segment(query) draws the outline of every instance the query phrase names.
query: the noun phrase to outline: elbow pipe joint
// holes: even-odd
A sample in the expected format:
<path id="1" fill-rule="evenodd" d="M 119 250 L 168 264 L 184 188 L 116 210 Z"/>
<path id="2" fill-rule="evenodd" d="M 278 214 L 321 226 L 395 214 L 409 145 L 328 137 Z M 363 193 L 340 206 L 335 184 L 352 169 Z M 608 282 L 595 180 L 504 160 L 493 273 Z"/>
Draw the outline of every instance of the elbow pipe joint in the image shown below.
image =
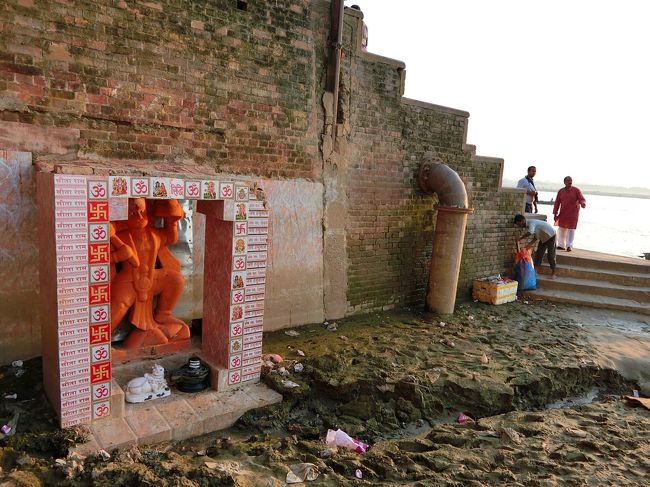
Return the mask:
<path id="1" fill-rule="evenodd" d="M 427 155 L 421 165 L 418 174 L 418 182 L 421 189 L 427 194 L 437 193 L 440 206 L 462 209 L 469 209 L 467 193 L 465 186 L 460 177 L 454 170 L 431 155 Z"/>

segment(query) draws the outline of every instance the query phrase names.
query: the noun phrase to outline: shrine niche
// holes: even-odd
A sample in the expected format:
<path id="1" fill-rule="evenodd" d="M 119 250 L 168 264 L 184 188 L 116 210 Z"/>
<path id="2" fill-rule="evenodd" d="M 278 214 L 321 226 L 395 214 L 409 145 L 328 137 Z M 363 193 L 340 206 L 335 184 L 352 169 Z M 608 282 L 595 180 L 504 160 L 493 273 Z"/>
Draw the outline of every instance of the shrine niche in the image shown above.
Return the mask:
<path id="1" fill-rule="evenodd" d="M 196 200 L 196 210 L 205 215 L 204 280 L 203 315 L 200 358 L 209 370 L 212 389 L 222 390 L 259 380 L 267 260 L 268 210 L 248 184 L 242 181 L 224 181 L 167 177 L 100 176 L 38 173 L 40 273 L 44 384 L 46 392 L 64 427 L 91 422 L 123 411 L 123 394 L 116 394 L 112 373 L 112 364 L 186 350 L 191 344 L 190 327 L 174 315 L 174 307 L 183 289 L 180 264 L 168 248 L 178 239 L 178 222 L 184 215 L 178 200 Z M 126 337 L 118 342 L 112 342 L 112 332 L 124 320 L 132 326 Z"/>

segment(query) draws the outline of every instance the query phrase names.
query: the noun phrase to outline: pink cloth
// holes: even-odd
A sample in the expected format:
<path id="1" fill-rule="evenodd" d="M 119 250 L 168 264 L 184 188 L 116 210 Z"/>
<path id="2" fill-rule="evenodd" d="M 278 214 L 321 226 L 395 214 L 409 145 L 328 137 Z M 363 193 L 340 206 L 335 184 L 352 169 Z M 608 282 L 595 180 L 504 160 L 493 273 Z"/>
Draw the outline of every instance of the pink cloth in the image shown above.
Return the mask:
<path id="1" fill-rule="evenodd" d="M 556 219 L 559 227 L 576 230 L 579 216 L 580 205 L 587 203 L 581 191 L 577 188 L 573 186 L 569 188 L 563 188 L 558 191 L 553 210 Z"/>

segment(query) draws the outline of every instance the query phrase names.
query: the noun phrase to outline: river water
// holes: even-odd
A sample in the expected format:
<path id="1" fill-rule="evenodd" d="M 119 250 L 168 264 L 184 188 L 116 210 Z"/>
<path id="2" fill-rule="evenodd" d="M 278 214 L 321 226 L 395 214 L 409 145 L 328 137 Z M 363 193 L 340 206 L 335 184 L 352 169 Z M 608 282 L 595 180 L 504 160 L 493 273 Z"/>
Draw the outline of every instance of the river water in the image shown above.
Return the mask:
<path id="1" fill-rule="evenodd" d="M 638 257 L 645 253 L 650 251 L 650 199 L 584 194 L 586 201 L 586 208 L 580 210 L 580 215 L 574 242 L 576 248 L 627 256 Z M 548 216 L 547 221 L 552 222 L 553 218 L 552 205 L 541 204 L 538 208 L 540 213 Z M 546 201 L 556 197 L 556 193 L 548 192 L 539 192 L 539 200 Z"/>

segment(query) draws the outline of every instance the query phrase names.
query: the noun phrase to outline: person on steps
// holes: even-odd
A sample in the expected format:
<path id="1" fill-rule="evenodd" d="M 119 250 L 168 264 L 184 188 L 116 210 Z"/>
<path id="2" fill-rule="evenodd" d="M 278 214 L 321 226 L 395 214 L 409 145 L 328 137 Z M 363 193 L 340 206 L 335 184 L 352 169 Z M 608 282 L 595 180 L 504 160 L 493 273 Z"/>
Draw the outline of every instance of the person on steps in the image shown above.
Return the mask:
<path id="1" fill-rule="evenodd" d="M 551 270 L 551 279 L 555 279 L 556 263 L 556 233 L 552 225 L 542 220 L 530 219 L 527 220 L 523 215 L 517 214 L 514 219 L 514 224 L 521 228 L 525 228 L 528 230 L 518 240 L 523 240 L 530 236 L 534 236 L 526 248 L 532 250 L 537 240 L 539 243 L 533 261 L 536 268 L 541 266 L 544 255 L 547 252 L 547 257 Z"/>
<path id="2" fill-rule="evenodd" d="M 559 190 L 554 204 L 553 211 L 555 223 L 558 227 L 557 238 L 557 248 L 568 252 L 572 251 L 573 244 L 578 221 L 580 208 L 585 208 L 586 201 L 580 189 L 572 186 L 572 178 L 568 175 L 564 180 L 565 187 Z"/>

